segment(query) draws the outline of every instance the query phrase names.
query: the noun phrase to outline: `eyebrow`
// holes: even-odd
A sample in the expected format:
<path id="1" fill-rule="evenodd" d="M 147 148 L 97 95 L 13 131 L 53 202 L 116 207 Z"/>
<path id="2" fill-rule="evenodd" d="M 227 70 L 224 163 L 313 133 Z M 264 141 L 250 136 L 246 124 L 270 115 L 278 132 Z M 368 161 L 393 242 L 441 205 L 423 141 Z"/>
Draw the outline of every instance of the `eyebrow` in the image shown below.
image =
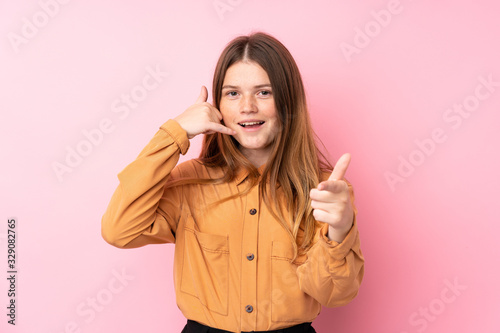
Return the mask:
<path id="1" fill-rule="evenodd" d="M 222 90 L 227 89 L 235 89 L 239 88 L 239 86 L 229 85 L 224 85 L 222 88 Z M 272 88 L 271 84 L 260 84 L 262 85 L 257 85 L 253 87 L 259 89 L 265 87 Z"/>

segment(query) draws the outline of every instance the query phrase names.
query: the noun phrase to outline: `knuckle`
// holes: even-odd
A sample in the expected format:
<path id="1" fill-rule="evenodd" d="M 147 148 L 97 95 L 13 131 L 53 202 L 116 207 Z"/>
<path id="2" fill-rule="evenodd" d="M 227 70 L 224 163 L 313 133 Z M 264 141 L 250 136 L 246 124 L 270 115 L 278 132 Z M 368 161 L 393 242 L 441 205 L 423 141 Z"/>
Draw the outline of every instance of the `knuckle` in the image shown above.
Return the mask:
<path id="1" fill-rule="evenodd" d="M 340 197 L 338 201 L 339 202 L 344 205 L 344 206 L 348 204 L 349 200 L 349 198 L 344 195 L 340 196 Z"/>

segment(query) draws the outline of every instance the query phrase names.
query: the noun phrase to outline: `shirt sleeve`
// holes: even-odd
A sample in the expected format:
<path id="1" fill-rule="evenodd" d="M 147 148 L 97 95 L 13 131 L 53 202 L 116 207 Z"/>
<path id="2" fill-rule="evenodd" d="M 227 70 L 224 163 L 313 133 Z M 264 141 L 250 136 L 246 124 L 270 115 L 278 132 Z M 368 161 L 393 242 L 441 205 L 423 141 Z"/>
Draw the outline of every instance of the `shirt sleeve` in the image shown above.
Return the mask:
<path id="1" fill-rule="evenodd" d="M 307 253 L 307 259 L 305 263 L 298 267 L 297 272 L 301 290 L 314 298 L 323 305 L 327 307 L 335 307 L 344 305 L 348 303 L 357 295 L 364 273 L 364 259 L 360 247 L 359 233 L 357 226 L 357 212 L 354 206 L 354 196 L 352 187 L 348 182 L 351 195 L 351 200 L 354 210 L 354 216 L 353 225 L 344 240 L 340 243 L 327 239 L 328 224 L 322 222 L 317 234 L 317 241 Z"/>
<path id="2" fill-rule="evenodd" d="M 175 120 L 170 119 L 160 127 L 158 131 L 134 161 L 122 170 L 118 175 L 119 183 L 102 218 L 101 227 L 102 237 L 110 244 L 120 248 L 133 248 L 151 244 L 175 242 L 176 227 L 179 219 L 182 199 L 181 191 L 178 186 L 165 189 L 167 181 L 175 178 L 175 172 L 171 172 L 177 164 L 180 154 L 185 154 L 190 146 L 187 134 Z M 161 201 L 161 210 L 159 207 Z"/>

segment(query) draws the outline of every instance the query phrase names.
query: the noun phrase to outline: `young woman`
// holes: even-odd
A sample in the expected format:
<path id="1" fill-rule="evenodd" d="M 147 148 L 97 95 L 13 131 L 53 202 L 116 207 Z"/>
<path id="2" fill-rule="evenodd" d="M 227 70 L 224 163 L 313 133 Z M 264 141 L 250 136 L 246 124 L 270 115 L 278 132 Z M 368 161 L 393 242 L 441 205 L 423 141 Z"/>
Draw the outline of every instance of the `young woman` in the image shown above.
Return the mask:
<path id="1" fill-rule="evenodd" d="M 364 273 L 364 264 L 356 222 L 352 186 L 343 178 L 351 157 L 347 154 L 342 156 L 333 170 L 317 147 L 311 126 L 301 76 L 294 60 L 286 48 L 272 36 L 262 33 L 237 37 L 226 46 L 216 66 L 213 83 L 213 105 L 207 102 L 207 89 L 203 86 L 197 101 L 176 118 L 166 121 L 135 160 L 117 175 L 120 182 L 102 219 L 102 235 L 108 243 L 121 248 L 131 248 L 160 243 L 175 243 L 174 277 L 177 305 L 189 321 L 182 332 L 315 332 L 310 323 L 319 315 L 322 305 L 330 307 L 345 305 L 356 296 Z M 200 134 L 205 134 L 200 157 L 177 165 L 180 154 L 185 154 L 189 147 L 189 140 Z"/>

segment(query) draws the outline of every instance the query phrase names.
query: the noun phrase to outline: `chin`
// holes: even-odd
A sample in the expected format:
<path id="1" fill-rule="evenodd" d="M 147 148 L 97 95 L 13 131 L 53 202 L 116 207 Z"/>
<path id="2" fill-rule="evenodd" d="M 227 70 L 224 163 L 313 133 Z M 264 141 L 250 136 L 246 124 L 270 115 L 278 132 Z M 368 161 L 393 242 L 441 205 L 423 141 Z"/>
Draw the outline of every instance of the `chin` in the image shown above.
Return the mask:
<path id="1" fill-rule="evenodd" d="M 263 149 L 268 146 L 267 145 L 263 143 L 247 142 L 241 142 L 240 140 L 240 146 L 246 149 Z"/>

